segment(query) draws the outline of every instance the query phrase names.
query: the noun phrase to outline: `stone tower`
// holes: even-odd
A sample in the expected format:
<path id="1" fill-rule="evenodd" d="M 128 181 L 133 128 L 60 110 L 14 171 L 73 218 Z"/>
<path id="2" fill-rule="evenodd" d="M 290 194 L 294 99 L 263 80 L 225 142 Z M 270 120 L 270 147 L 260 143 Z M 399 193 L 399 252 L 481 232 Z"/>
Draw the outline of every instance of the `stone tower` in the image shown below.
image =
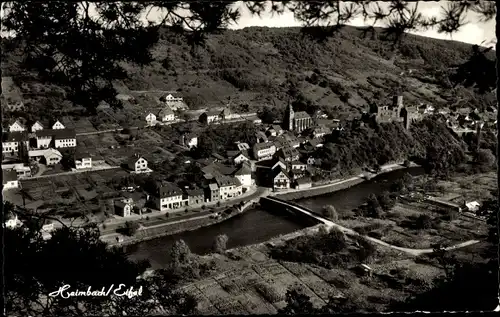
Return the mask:
<path id="1" fill-rule="evenodd" d="M 294 113 L 293 108 L 290 102 L 291 101 L 288 101 L 288 105 L 284 115 L 283 124 L 283 129 L 290 131 L 293 131 L 294 129 Z"/>

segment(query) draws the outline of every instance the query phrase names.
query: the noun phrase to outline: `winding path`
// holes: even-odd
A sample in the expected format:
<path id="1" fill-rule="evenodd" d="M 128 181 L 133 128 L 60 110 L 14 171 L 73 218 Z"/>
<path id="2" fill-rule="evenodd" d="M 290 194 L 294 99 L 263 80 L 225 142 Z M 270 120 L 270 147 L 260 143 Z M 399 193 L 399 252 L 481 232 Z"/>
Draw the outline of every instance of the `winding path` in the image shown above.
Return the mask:
<path id="1" fill-rule="evenodd" d="M 344 227 L 329 220 L 319 216 L 313 213 L 307 209 L 296 204 L 292 204 L 277 198 L 273 197 L 267 197 L 267 199 L 273 200 L 284 205 L 295 209 L 301 212 L 314 218 L 323 223 L 329 227 L 334 227 L 345 233 L 349 235 L 362 237 L 377 244 L 410 254 L 414 256 L 418 256 L 423 254 L 432 253 L 434 250 L 430 248 L 428 249 L 415 249 L 400 247 L 390 244 L 378 239 L 364 235 L 362 235 L 355 231 L 349 228 Z M 452 246 L 443 249 L 447 251 L 458 249 L 467 246 L 475 244 L 479 242 L 479 240 L 471 240 Z"/>

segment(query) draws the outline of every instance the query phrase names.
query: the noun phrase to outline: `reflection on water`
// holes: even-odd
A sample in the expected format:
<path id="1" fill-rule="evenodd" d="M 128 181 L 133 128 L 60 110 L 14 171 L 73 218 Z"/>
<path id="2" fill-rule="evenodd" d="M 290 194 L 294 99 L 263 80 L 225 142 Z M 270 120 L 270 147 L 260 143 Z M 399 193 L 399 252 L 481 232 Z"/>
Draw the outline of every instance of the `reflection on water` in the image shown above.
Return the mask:
<path id="1" fill-rule="evenodd" d="M 186 242 L 194 253 L 203 254 L 210 252 L 215 237 L 220 234 L 225 234 L 229 237 L 228 248 L 260 243 L 279 235 L 288 233 L 308 227 L 312 224 L 289 214 L 277 214 L 258 209 L 251 209 L 242 214 L 215 225 L 196 230 L 163 237 L 126 247 L 127 252 L 131 260 L 149 259 L 154 270 L 166 264 L 169 259 L 169 251 L 174 241 L 182 239 Z M 347 189 L 336 192 L 296 201 L 300 204 L 314 210 L 319 210 L 325 205 L 330 204 L 340 211 L 353 209 L 364 203 L 370 193 L 379 194 L 390 187 L 392 182 L 400 178 L 407 172 L 413 175 L 423 175 L 423 168 L 412 168 L 410 169 L 393 171 L 379 176 L 370 180 Z"/>

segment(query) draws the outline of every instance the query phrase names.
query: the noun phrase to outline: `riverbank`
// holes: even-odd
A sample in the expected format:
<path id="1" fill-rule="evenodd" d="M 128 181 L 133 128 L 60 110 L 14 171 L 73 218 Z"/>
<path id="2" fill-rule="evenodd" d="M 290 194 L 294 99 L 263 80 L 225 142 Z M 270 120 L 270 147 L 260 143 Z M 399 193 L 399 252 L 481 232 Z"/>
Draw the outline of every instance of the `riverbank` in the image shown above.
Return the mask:
<path id="1" fill-rule="evenodd" d="M 116 233 L 106 235 L 102 240 L 108 242 L 110 246 L 128 246 L 142 242 L 189 231 L 193 231 L 206 227 L 218 224 L 244 212 L 254 203 L 258 203 L 261 197 L 269 196 L 279 196 L 279 198 L 286 200 L 292 200 L 321 195 L 338 191 L 357 185 L 365 181 L 365 175 L 361 174 L 360 175 L 344 179 L 340 179 L 328 184 L 319 185 L 311 188 L 298 190 L 294 189 L 287 190 L 287 192 L 276 192 L 262 191 L 254 198 L 250 200 L 237 212 L 220 219 L 209 219 L 211 214 L 206 215 L 187 220 L 156 225 L 153 227 L 147 227 L 140 229 L 133 237 L 125 237 Z M 407 168 L 400 163 L 392 163 L 382 166 L 379 175 L 399 169 Z M 115 237 L 120 237 L 123 239 L 117 242 Z M 410 167 L 415 167 L 419 165 L 414 164 Z"/>
<path id="2" fill-rule="evenodd" d="M 247 202 L 236 212 L 232 212 L 231 214 L 227 214 L 217 219 L 210 218 L 213 214 L 206 215 L 180 222 L 172 222 L 143 228 L 137 231 L 135 235 L 131 237 L 124 237 L 118 242 L 113 238 L 120 235 L 118 234 L 108 235 L 102 240 L 108 242 L 109 247 L 121 247 L 128 246 L 166 236 L 178 234 L 178 233 L 192 231 L 217 224 L 232 218 L 244 212 L 255 204 L 260 200 L 260 195 L 258 198 L 254 198 Z"/>

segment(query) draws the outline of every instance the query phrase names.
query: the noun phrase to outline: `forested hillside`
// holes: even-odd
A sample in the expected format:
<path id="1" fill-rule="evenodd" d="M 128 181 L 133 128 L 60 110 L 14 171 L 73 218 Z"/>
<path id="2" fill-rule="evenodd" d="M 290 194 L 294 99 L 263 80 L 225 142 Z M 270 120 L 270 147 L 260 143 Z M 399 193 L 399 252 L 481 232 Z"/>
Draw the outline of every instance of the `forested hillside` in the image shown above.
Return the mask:
<path id="1" fill-rule="evenodd" d="M 250 109 L 258 109 L 265 105 L 282 107 L 289 97 L 299 101 L 303 106 L 316 105 L 337 114 L 357 112 L 366 109 L 369 102 L 387 102 L 392 94 L 398 91 L 403 93 L 407 104 L 423 102 L 448 105 L 464 102 L 474 106 L 483 106 L 481 96 L 459 86 L 454 92 L 449 77 L 455 72 L 456 66 L 465 63 L 472 54 L 472 45 L 456 42 L 406 35 L 402 44 L 397 46 L 385 39 L 381 29 L 372 34 L 354 27 L 346 27 L 333 37 L 323 42 L 319 42 L 305 35 L 300 28 L 271 28 L 253 27 L 240 30 L 230 30 L 209 36 L 204 43 L 193 46 L 181 35 L 164 28 L 159 42 L 153 50 L 155 62 L 142 68 L 125 64 L 129 78 L 116 84 L 117 91 L 126 94 L 132 91 L 157 90 L 176 90 L 182 93 L 191 108 L 198 108 L 223 105 L 230 99 L 233 107 L 248 105 Z M 47 86 L 29 84 L 29 77 L 23 76 L 17 64 L 21 55 L 9 53 L 2 64 L 3 76 L 13 76 L 29 104 L 36 105 L 62 102 L 64 94 L 55 93 Z M 494 60 L 493 54 L 489 51 L 489 59 Z"/>

